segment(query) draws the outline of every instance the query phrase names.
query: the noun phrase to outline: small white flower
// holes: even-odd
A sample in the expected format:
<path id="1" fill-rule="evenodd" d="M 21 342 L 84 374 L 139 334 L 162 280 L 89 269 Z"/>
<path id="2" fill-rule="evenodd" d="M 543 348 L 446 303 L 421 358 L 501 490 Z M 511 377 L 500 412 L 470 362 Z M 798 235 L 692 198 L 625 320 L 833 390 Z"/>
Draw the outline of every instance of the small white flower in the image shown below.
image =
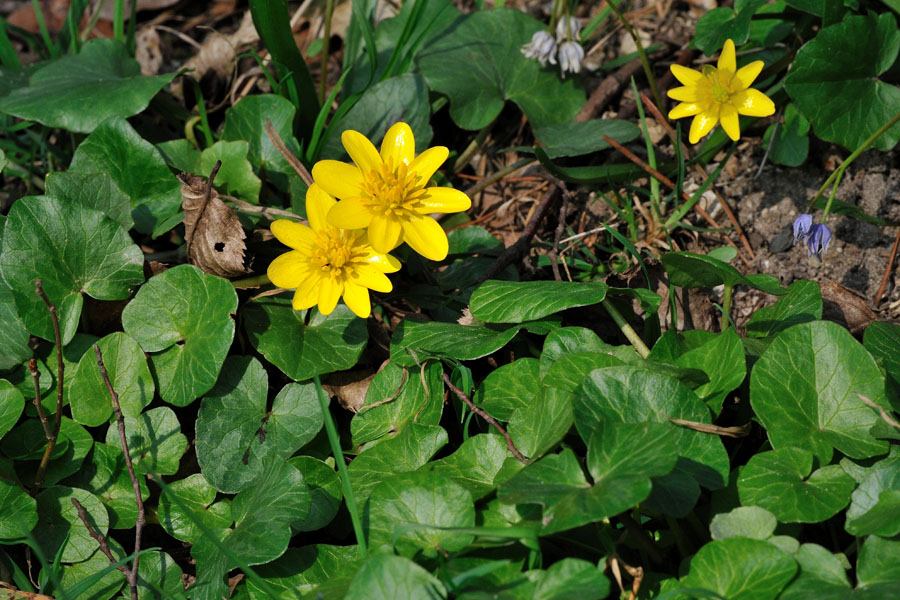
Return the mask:
<path id="1" fill-rule="evenodd" d="M 569 17 L 564 17 L 557 23 L 556 30 L 556 38 L 557 42 L 561 43 L 568 40 L 580 40 L 580 33 L 581 25 L 579 19 L 573 16 L 567 16 Z"/>
<path id="2" fill-rule="evenodd" d="M 557 64 L 556 58 L 557 44 L 550 32 L 542 29 L 534 33 L 530 43 L 523 45 L 521 50 L 525 57 L 530 58 L 537 59 L 543 67 L 548 61 L 553 65 Z"/>
<path id="3" fill-rule="evenodd" d="M 584 57 L 584 49 L 578 42 L 572 41 L 568 41 L 560 44 L 558 53 L 559 59 L 559 63 L 562 76 L 565 77 L 566 72 L 579 73 L 581 69 L 581 64 Z"/>

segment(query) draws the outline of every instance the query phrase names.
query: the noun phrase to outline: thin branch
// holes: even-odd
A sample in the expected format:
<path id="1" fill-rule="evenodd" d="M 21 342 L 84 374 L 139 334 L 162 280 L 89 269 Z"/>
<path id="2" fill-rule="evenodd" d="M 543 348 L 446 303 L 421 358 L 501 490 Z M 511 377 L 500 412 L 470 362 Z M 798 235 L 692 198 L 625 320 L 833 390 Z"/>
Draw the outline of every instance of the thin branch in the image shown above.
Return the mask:
<path id="1" fill-rule="evenodd" d="M 553 245 L 551 250 L 549 256 L 555 281 L 562 281 L 558 261 L 560 240 L 565 229 L 566 225 L 566 221 L 569 205 L 568 193 L 564 192 L 563 199 L 560 208 L 557 227 L 555 231 Z"/>
<path id="2" fill-rule="evenodd" d="M 737 438 L 746 437 L 749 433 L 752 427 L 751 422 L 741 426 L 729 427 L 723 427 L 711 424 L 667 417 L 670 422 L 692 430 L 722 436 Z"/>
<path id="3" fill-rule="evenodd" d="M 472 402 L 465 393 L 454 386 L 446 373 L 442 373 L 442 379 L 451 391 L 473 411 L 493 427 L 506 439 L 508 449 L 513 456 L 522 463 L 527 465 L 528 461 L 516 447 L 507 431 L 489 414 Z"/>
<path id="4" fill-rule="evenodd" d="M 269 138 L 273 145 L 291 166 L 308 187 L 313 184 L 313 179 L 309 172 L 299 159 L 289 150 L 275 129 L 270 120 L 266 117 L 266 122 L 264 128 Z"/>
<path id="5" fill-rule="evenodd" d="M 535 158 L 526 158 L 518 161 L 493 173 L 484 179 L 463 191 L 467 196 L 471 197 L 497 182 L 507 176 L 535 162 Z"/>
<path id="6" fill-rule="evenodd" d="M 900 230 L 899 228 L 887 262 L 882 280 L 874 299 L 874 307 L 877 309 L 880 304 L 889 279 L 893 264 L 896 258 L 900 244 Z"/>
<path id="7" fill-rule="evenodd" d="M 495 276 L 508 266 L 526 254 L 530 246 L 530 243 L 555 196 L 557 185 L 551 184 L 541 199 L 531 218 L 523 230 L 522 234 L 514 244 L 504 250 L 476 281 L 477 285 Z"/>
<path id="8" fill-rule="evenodd" d="M 900 422 L 899 422 L 893 418 L 880 406 L 861 394 L 857 394 L 860 399 L 868 406 L 877 410 L 884 421 L 889 425 L 900 430 Z"/>
<path id="9" fill-rule="evenodd" d="M 289 211 L 267 206 L 260 206 L 254 205 L 235 197 L 220 195 L 220 197 L 234 203 L 236 210 L 243 212 L 250 213 L 260 214 L 266 218 L 273 221 L 282 218 L 286 218 L 298 221 L 306 225 L 307 220 L 300 216 Z"/>
<path id="10" fill-rule="evenodd" d="M 134 557 L 131 569 L 124 569 L 130 589 L 132 600 L 137 600 L 138 596 L 137 589 L 137 581 L 140 555 L 142 531 L 145 521 L 145 516 L 139 481 L 135 473 L 127 442 L 124 419 L 118 397 L 110 381 L 109 375 L 102 359 L 101 351 L 98 344 L 94 344 L 94 349 L 100 373 L 110 395 L 116 419 L 117 427 L 124 454 L 126 466 L 135 495 L 138 512 L 135 527 Z"/>
<path id="11" fill-rule="evenodd" d="M 36 472 L 33 487 L 33 492 L 37 491 L 43 483 L 45 473 L 57 440 L 61 425 L 64 388 L 64 372 L 63 349 L 57 309 L 50 301 L 42 286 L 42 281 L 39 277 L 35 282 L 35 292 L 42 299 L 50 314 L 54 332 L 57 355 L 57 399 L 53 430 L 51 431 L 46 448 Z M 37 404 L 40 405 L 40 394 L 37 393 Z"/>
<path id="12" fill-rule="evenodd" d="M 35 395 L 33 402 L 44 430 L 46 438 L 48 442 L 53 438 L 53 434 L 50 428 L 48 420 L 42 406 L 41 399 L 41 395 L 39 383 L 40 373 L 37 367 L 37 362 L 35 358 L 31 358 L 28 362 L 28 366 L 29 372 L 33 380 Z"/>
<path id="13" fill-rule="evenodd" d="M 100 550 L 106 555 L 111 564 L 115 564 L 117 561 L 113 555 L 107 542 L 104 536 L 95 530 L 89 521 L 85 510 L 76 497 L 71 497 L 71 502 L 75 507 L 79 517 L 85 526 L 90 536 L 98 542 L 100 546 Z M 116 568 L 128 576 L 128 569 L 123 564 Z"/>

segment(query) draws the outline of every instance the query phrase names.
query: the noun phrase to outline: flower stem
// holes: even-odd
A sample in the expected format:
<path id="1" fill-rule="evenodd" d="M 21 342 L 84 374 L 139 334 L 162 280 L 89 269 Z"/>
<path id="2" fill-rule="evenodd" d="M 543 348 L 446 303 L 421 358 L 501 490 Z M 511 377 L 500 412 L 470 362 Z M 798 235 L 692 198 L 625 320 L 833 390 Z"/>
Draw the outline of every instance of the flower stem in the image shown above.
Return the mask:
<path id="1" fill-rule="evenodd" d="M 832 192 L 823 214 L 822 220 L 823 224 L 829 213 L 837 188 L 846 169 L 860 154 L 866 150 L 889 129 L 900 120 L 900 113 L 897 113 L 861 144 L 826 180 L 817 192 L 810 202 L 810 207 L 814 206 L 816 201 L 820 198 L 826 189 L 833 184 Z"/>
<path id="2" fill-rule="evenodd" d="M 724 284 L 723 295 L 722 312 L 720 326 L 721 331 L 723 332 L 728 328 L 730 321 L 730 312 L 732 303 L 733 289 L 733 285 L 726 283 Z"/>
<path id="3" fill-rule="evenodd" d="M 602 305 L 640 356 L 645 359 L 649 356 L 650 350 L 622 315 L 608 299 L 603 299 Z"/>
<path id="4" fill-rule="evenodd" d="M 263 274 L 255 276 L 231 281 L 233 285 L 236 289 L 241 289 L 257 287 L 270 283 L 271 283 L 267 274 Z"/>
<path id="5" fill-rule="evenodd" d="M 326 11 L 324 23 L 323 41 L 321 52 L 321 77 L 319 95 L 319 105 L 324 104 L 326 96 L 327 79 L 328 69 L 328 61 L 333 10 L 334 8 L 334 0 L 327 0 L 326 5 Z"/>
<path id="6" fill-rule="evenodd" d="M 358 507 L 357 507 L 340 443 L 339 435 L 329 409 L 329 400 L 322 387 L 317 373 L 314 378 L 318 398 L 323 415 L 326 432 L 336 464 L 341 482 L 344 496 L 352 524 L 358 547 L 358 557 L 364 560 L 367 556 L 367 549 Z"/>
<path id="7" fill-rule="evenodd" d="M 615 1 L 611 1 L 606 4 L 617 16 L 635 43 L 641 62 L 657 107 L 662 110 L 664 106 L 658 89 L 656 80 L 651 69 L 647 55 L 642 43 L 637 33 L 629 23 Z"/>

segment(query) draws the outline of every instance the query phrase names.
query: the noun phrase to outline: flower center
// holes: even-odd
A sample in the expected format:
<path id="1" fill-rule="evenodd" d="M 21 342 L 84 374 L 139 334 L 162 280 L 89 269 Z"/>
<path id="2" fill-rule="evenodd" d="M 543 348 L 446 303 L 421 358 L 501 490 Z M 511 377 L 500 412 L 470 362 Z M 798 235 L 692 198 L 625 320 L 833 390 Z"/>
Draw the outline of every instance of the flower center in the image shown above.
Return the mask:
<path id="1" fill-rule="evenodd" d="M 707 90 L 710 97 L 715 103 L 723 103 L 728 102 L 733 94 L 731 87 L 731 82 L 732 78 L 721 72 L 716 68 L 711 65 L 703 65 L 702 72 L 706 78 Z"/>
<path id="2" fill-rule="evenodd" d="M 423 186 L 419 184 L 419 179 L 415 173 L 408 171 L 408 167 L 404 162 L 395 167 L 389 157 L 378 169 L 372 169 L 365 173 L 362 189 L 365 196 L 363 202 L 375 212 L 380 214 L 399 216 L 404 213 L 412 211 L 416 204 L 426 194 Z"/>
<path id="3" fill-rule="evenodd" d="M 335 229 L 318 232 L 312 261 L 319 266 L 324 274 L 328 274 L 332 279 L 339 280 L 349 278 L 354 259 L 358 258 L 356 250 L 356 241 L 359 234 L 355 232 L 346 232 Z"/>

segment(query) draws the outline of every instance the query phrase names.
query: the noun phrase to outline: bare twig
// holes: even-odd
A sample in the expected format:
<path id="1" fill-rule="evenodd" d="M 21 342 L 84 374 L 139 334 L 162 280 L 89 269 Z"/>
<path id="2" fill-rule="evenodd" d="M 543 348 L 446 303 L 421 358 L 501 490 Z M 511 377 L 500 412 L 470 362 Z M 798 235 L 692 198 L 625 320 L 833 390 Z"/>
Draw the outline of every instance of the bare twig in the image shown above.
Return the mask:
<path id="1" fill-rule="evenodd" d="M 97 541 L 103 554 L 107 556 L 111 564 L 115 564 L 117 561 L 113 555 L 107 542 L 104 536 L 95 530 L 89 521 L 85 510 L 77 498 L 72 497 L 71 502 L 76 508 L 78 516 L 85 526 L 90 536 Z M 128 575 L 128 568 L 121 564 L 117 569 Z"/>
<path id="2" fill-rule="evenodd" d="M 558 263 L 559 249 L 560 240 L 565 229 L 567 214 L 569 206 L 568 192 L 564 191 L 563 199 L 560 208 L 557 227 L 555 231 L 553 245 L 551 250 L 549 256 L 555 281 L 562 281 Z"/>
<path id="3" fill-rule="evenodd" d="M 62 413 L 64 386 L 64 373 L 63 350 L 57 308 L 51 303 L 42 286 L 42 281 L 39 277 L 35 282 L 36 294 L 42 299 L 50 314 L 54 332 L 57 355 L 57 396 L 56 411 L 54 417 L 54 426 L 48 437 L 47 445 L 35 475 L 33 486 L 33 492 L 37 491 L 43 483 L 45 474 L 60 430 Z M 39 387 L 36 395 L 38 407 L 40 404 Z M 45 425 L 45 434 L 47 429 Z"/>
<path id="4" fill-rule="evenodd" d="M 505 268 L 526 254 L 529 248 L 530 243 L 555 196 L 557 185 L 551 184 L 542 197 L 518 240 L 511 246 L 505 249 L 477 280 L 476 285 L 482 283 L 498 274 Z"/>
<path id="5" fill-rule="evenodd" d="M 236 205 L 236 209 L 243 212 L 260 214 L 266 218 L 273 221 L 282 218 L 286 218 L 298 221 L 305 224 L 307 220 L 300 216 L 287 210 L 279 209 L 274 207 L 254 205 L 235 197 L 220 195 L 220 198 L 226 199 Z"/>
<path id="6" fill-rule="evenodd" d="M 744 437 L 748 435 L 752 427 L 750 423 L 741 426 L 731 427 L 723 427 L 715 425 L 680 419 L 668 418 L 669 422 L 697 431 L 721 436 L 737 438 Z"/>
<path id="7" fill-rule="evenodd" d="M 528 461 L 516 447 L 507 431 L 490 415 L 485 411 L 473 403 L 464 392 L 455 387 L 447 374 L 442 372 L 442 379 L 451 391 L 473 411 L 493 427 L 506 439 L 508 448 L 511 454 L 518 460 L 524 464 L 528 464 Z"/>
<path id="8" fill-rule="evenodd" d="M 293 154 L 290 151 L 282 140 L 269 119 L 267 118 L 264 128 L 269 138 L 273 145 L 291 166 L 304 182 L 308 186 L 312 185 L 313 179 L 309 172 L 299 159 Z"/>
<path id="9" fill-rule="evenodd" d="M 874 307 L 877 309 L 880 304 L 889 279 L 893 264 L 896 258 L 900 244 L 900 228 L 899 228 L 887 262 L 882 280 L 874 299 Z"/>
<path id="10" fill-rule="evenodd" d="M 108 373 L 102 359 L 101 351 L 98 344 L 94 344 L 94 349 L 100 373 L 110 395 L 116 419 L 117 427 L 123 450 L 126 466 L 135 495 L 138 512 L 135 527 L 134 557 L 131 569 L 124 569 L 129 584 L 132 600 L 137 600 L 137 580 L 138 574 L 142 531 L 145 521 L 145 516 L 139 481 L 135 473 L 127 442 L 124 419 L 118 397 L 110 381 Z"/>
<path id="11" fill-rule="evenodd" d="M 900 422 L 893 418 L 880 406 L 861 394 L 857 394 L 860 399 L 868 406 L 877 410 L 884 421 L 889 425 L 900 430 Z"/>
<path id="12" fill-rule="evenodd" d="M 464 191 L 465 194 L 471 198 L 473 196 L 507 176 L 535 162 L 535 158 L 526 158 L 518 161 L 493 173 Z"/>
<path id="13" fill-rule="evenodd" d="M 41 395 L 39 381 L 40 373 L 37 367 L 37 362 L 35 358 L 31 358 L 28 362 L 28 366 L 29 372 L 32 378 L 35 392 L 35 396 L 33 402 L 45 433 L 46 438 L 48 442 L 53 438 L 53 434 L 50 428 L 48 420 L 44 411 L 41 401 Z"/>

